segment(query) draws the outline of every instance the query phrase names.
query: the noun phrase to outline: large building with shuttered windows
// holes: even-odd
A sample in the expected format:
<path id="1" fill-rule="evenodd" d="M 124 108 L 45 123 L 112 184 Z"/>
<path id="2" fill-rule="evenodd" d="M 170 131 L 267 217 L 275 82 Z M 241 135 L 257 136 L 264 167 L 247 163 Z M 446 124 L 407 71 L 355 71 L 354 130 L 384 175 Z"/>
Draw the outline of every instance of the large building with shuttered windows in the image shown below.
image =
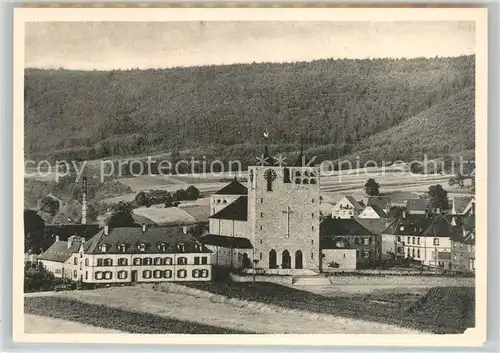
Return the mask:
<path id="1" fill-rule="evenodd" d="M 123 227 L 110 229 L 106 226 L 88 240 L 80 237 L 70 237 L 67 242 L 56 239 L 55 243 L 45 252 L 39 258 L 46 268 L 52 272 L 58 277 L 68 278 L 85 283 L 119 283 L 142 282 L 183 281 L 207 281 L 212 279 L 211 251 L 188 232 L 186 227 Z"/>

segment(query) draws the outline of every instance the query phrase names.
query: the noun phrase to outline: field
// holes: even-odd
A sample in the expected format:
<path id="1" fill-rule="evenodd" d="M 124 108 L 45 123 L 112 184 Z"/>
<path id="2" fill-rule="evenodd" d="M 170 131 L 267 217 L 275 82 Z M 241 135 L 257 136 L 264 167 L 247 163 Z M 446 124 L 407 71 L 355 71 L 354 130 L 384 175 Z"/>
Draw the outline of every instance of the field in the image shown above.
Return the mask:
<path id="1" fill-rule="evenodd" d="M 114 330 L 133 333 L 282 333 L 458 333 L 474 323 L 474 308 L 473 288 L 458 287 L 418 288 L 409 289 L 405 287 L 378 289 L 358 293 L 351 291 L 337 290 L 321 295 L 295 288 L 268 283 L 190 283 L 186 285 L 162 284 L 157 291 L 150 285 L 108 288 L 94 290 L 51 293 L 47 295 L 25 295 L 25 332 L 54 333 L 65 328 L 60 323 L 70 321 L 69 331 L 81 327 L 82 332 L 105 330 Z M 54 325 L 42 325 L 43 319 L 54 321 Z"/>

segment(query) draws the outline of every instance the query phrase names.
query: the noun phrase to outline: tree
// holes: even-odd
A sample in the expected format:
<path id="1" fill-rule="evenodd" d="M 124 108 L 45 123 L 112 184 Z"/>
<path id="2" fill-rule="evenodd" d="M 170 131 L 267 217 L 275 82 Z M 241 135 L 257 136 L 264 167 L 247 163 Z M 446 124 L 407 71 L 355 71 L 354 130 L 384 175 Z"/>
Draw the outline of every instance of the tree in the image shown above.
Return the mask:
<path id="1" fill-rule="evenodd" d="M 139 206 L 144 206 L 148 205 L 149 201 L 147 196 L 145 192 L 143 191 L 141 191 L 136 195 L 135 200 L 136 204 Z"/>
<path id="2" fill-rule="evenodd" d="M 442 209 L 447 209 L 448 207 L 448 201 L 447 192 L 439 183 L 438 185 L 434 185 L 429 187 L 429 190 L 427 194 L 429 198 L 430 202 L 431 205 L 433 209 L 439 208 Z"/>
<path id="3" fill-rule="evenodd" d="M 38 215 L 36 211 L 30 210 L 24 210 L 24 220 L 25 242 L 25 252 L 29 253 L 40 254 L 43 250 L 45 244 L 44 237 L 44 232 L 45 224 L 42 218 Z"/>
<path id="4" fill-rule="evenodd" d="M 40 203 L 39 210 L 48 213 L 53 216 L 57 214 L 59 210 L 59 203 L 57 200 L 50 196 L 44 196 L 40 201 Z"/>
<path id="5" fill-rule="evenodd" d="M 135 226 L 135 222 L 132 216 L 132 208 L 131 203 L 121 202 L 113 207 L 114 211 L 108 221 L 108 225 L 112 228 L 121 227 L 131 227 Z"/>
<path id="6" fill-rule="evenodd" d="M 379 184 L 374 180 L 376 179 L 369 178 L 365 185 L 365 192 L 370 196 L 374 196 L 379 195 Z"/>
<path id="7" fill-rule="evenodd" d="M 186 189 L 186 196 L 188 200 L 196 200 L 199 198 L 200 194 L 200 190 L 192 185 Z"/>
<path id="8" fill-rule="evenodd" d="M 403 210 L 403 208 L 396 206 L 392 206 L 389 211 L 389 215 L 388 213 L 389 218 L 395 219 L 399 218 L 402 214 Z"/>

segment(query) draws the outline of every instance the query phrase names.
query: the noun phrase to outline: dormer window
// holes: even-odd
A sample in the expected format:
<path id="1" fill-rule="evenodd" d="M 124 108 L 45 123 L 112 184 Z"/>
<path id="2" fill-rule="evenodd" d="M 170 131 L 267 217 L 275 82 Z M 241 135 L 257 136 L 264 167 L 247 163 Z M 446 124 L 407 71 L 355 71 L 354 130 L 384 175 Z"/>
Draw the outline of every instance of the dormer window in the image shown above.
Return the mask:
<path id="1" fill-rule="evenodd" d="M 185 250 L 185 248 L 184 243 L 179 243 L 181 244 L 177 244 L 177 250 L 180 252 L 184 252 Z"/>
<path id="2" fill-rule="evenodd" d="M 140 243 L 138 246 L 138 250 L 141 251 L 145 251 L 146 249 L 146 244 L 144 243 Z"/>
<path id="3" fill-rule="evenodd" d="M 107 244 L 104 244 L 100 245 L 100 251 L 103 252 L 107 252 L 108 248 L 108 245 Z"/>
<path id="4" fill-rule="evenodd" d="M 161 252 L 166 252 L 167 248 L 167 244 L 165 243 L 161 243 L 159 244 L 158 245 L 158 250 L 163 251 Z"/>
<path id="5" fill-rule="evenodd" d="M 126 244 L 122 243 L 123 244 L 119 244 L 118 247 L 118 251 L 121 252 L 126 252 L 126 248 L 127 248 Z"/>

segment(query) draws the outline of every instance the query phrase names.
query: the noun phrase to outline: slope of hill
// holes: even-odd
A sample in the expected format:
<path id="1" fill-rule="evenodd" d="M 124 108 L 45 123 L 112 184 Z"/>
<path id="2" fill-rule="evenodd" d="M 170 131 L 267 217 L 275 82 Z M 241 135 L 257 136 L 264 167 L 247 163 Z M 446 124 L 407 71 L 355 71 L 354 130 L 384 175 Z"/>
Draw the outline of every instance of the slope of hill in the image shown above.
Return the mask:
<path id="1" fill-rule="evenodd" d="M 411 138 L 433 150 L 434 144 L 451 138 L 450 151 L 470 145 L 462 133 L 454 139 L 453 124 L 458 130 L 463 122 L 453 121 L 465 106 L 469 112 L 474 103 L 473 94 L 461 94 L 474 89 L 474 56 L 463 56 L 455 58 L 413 59 L 320 60 L 312 62 L 247 64 L 150 70 L 92 72 L 27 69 L 25 79 L 25 148 L 27 157 L 35 159 L 88 159 L 186 149 L 207 152 L 213 158 L 240 158 L 254 153 L 262 141 L 262 133 L 267 130 L 277 150 L 295 151 L 300 141 L 324 158 L 352 153 L 367 141 L 382 141 L 384 132 L 400 124 L 400 128 L 389 130 L 390 150 L 405 149 L 409 141 L 400 137 L 408 118 L 434 120 L 433 108 L 440 113 L 443 124 L 429 123 L 437 129 L 434 135 L 419 129 Z M 445 100 L 449 103 L 445 110 L 435 106 Z M 468 127 L 475 120 L 472 114 L 466 116 Z"/>
<path id="2" fill-rule="evenodd" d="M 370 137 L 356 149 L 356 154 L 361 155 L 364 160 L 370 159 L 379 160 L 398 160 L 402 159 L 407 161 L 411 158 L 422 158 L 425 152 L 433 157 L 451 155 L 470 150 L 475 150 L 475 128 L 474 111 L 475 107 L 474 92 L 473 87 L 468 87 L 447 98 L 416 115 L 405 120 L 393 127 Z"/>

